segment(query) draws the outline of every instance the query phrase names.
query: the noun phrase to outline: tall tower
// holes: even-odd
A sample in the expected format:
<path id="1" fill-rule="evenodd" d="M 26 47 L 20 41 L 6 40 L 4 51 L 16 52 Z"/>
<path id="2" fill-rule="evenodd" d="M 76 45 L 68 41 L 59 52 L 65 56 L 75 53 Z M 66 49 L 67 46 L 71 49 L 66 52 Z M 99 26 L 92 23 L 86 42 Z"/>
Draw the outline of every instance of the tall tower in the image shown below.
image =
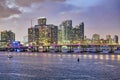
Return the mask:
<path id="1" fill-rule="evenodd" d="M 84 40 L 84 23 L 82 22 L 79 26 L 78 30 L 79 28 L 79 32 L 80 40 Z"/>
<path id="2" fill-rule="evenodd" d="M 60 26 L 62 33 L 62 40 L 63 42 L 70 41 L 72 36 L 71 37 L 72 33 L 72 20 L 66 20 L 65 22 L 64 20 Z"/>
<path id="3" fill-rule="evenodd" d="M 48 42 L 51 44 L 56 43 L 57 45 L 58 41 L 58 26 L 52 25 L 54 24 L 50 24 L 48 25 L 47 26 L 47 32 Z"/>
<path id="4" fill-rule="evenodd" d="M 83 22 L 74 28 L 73 29 L 73 34 L 74 36 L 73 35 L 74 39 L 75 40 L 83 41 L 84 39 L 84 23 Z"/>
<path id="5" fill-rule="evenodd" d="M 118 41 L 118 36 L 116 34 L 114 37 L 114 43 L 116 43 L 117 45 Z"/>
<path id="6" fill-rule="evenodd" d="M 39 28 L 35 26 L 35 27 L 28 28 L 28 43 L 31 44 L 38 45 L 39 43 Z"/>
<path id="7" fill-rule="evenodd" d="M 111 35 L 106 35 L 106 43 L 112 44 L 112 40 Z"/>

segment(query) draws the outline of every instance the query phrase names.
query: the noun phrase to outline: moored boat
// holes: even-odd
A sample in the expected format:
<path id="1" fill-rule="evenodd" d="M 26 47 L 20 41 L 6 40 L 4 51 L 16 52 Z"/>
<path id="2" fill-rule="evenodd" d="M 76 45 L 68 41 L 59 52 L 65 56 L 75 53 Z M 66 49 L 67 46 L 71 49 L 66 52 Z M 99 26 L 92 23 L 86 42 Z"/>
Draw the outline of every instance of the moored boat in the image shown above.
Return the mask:
<path id="1" fill-rule="evenodd" d="M 118 48 L 114 50 L 114 54 L 115 53 L 119 54 L 120 52 L 120 47 L 116 47 Z"/>

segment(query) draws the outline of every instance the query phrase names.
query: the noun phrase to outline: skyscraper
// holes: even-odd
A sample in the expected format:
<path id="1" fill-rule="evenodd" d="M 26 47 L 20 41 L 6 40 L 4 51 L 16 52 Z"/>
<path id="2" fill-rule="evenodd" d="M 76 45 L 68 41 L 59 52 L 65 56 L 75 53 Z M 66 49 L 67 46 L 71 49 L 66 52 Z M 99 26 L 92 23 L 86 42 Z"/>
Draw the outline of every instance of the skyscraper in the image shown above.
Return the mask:
<path id="1" fill-rule="evenodd" d="M 40 18 L 38 21 L 38 25 L 35 25 L 35 26 L 28 29 L 28 41 L 30 45 L 32 42 L 32 46 L 34 44 L 38 46 L 42 45 L 46 45 L 56 43 L 58 42 L 58 27 L 52 24 L 48 25 L 46 25 L 46 18 Z"/>
<path id="2" fill-rule="evenodd" d="M 75 40 L 83 41 L 84 39 L 84 23 L 82 22 L 78 27 L 77 25 L 74 29 L 73 27 L 73 35 L 75 36 L 73 36 Z"/>
<path id="3" fill-rule="evenodd" d="M 79 36 L 80 40 L 84 40 L 84 23 L 82 22 L 79 26 L 80 34 L 79 32 L 80 38 Z"/>
<path id="4" fill-rule="evenodd" d="M 62 42 L 66 42 L 71 40 L 72 36 L 71 37 L 72 33 L 72 20 L 66 20 L 65 22 L 64 20 L 60 26 L 61 32 L 62 30 Z"/>
<path id="5" fill-rule="evenodd" d="M 28 28 L 28 43 L 35 46 L 38 45 L 39 41 L 39 29 L 36 25 L 35 27 Z"/>
<path id="6" fill-rule="evenodd" d="M 118 41 L 118 36 L 116 34 L 114 37 L 114 43 L 116 43 L 117 44 L 119 40 Z"/>
<path id="7" fill-rule="evenodd" d="M 112 40 L 111 35 L 106 35 L 106 43 L 111 44 L 112 44 Z"/>
<path id="8" fill-rule="evenodd" d="M 49 39 L 50 44 L 56 43 L 57 45 L 58 41 L 58 26 L 52 25 L 47 25 L 48 30 L 47 28 L 48 32 L 47 30 L 48 33 L 48 37 L 49 37 L 48 41 Z"/>

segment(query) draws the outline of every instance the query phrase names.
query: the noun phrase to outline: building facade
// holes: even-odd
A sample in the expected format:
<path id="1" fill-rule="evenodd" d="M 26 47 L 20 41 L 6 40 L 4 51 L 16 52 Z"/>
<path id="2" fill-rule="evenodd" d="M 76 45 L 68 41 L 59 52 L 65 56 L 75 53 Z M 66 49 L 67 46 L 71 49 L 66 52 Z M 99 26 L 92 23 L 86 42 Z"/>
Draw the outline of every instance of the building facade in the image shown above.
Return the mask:
<path id="1" fill-rule="evenodd" d="M 47 28 L 48 32 L 47 30 L 48 33 L 48 36 L 46 36 L 50 39 L 48 39 L 51 45 L 52 44 L 57 44 L 58 42 L 58 26 L 52 25 L 47 25 L 48 30 Z"/>
<path id="2" fill-rule="evenodd" d="M 115 35 L 114 38 L 114 43 L 118 44 L 119 40 L 117 35 Z"/>
<path id="3" fill-rule="evenodd" d="M 58 42 L 58 26 L 52 25 L 53 24 L 47 25 L 46 24 L 46 18 L 41 18 L 43 19 L 38 19 L 38 25 L 36 25 L 33 27 L 28 29 L 28 42 L 29 44 L 38 46 L 47 45 L 55 43 L 57 44 Z"/>
<path id="4" fill-rule="evenodd" d="M 84 41 L 84 23 L 82 22 L 78 27 L 77 25 L 74 29 L 73 27 L 73 36 L 74 40 L 83 41 Z"/>
<path id="5" fill-rule="evenodd" d="M 2 31 L 1 34 L 1 41 L 6 42 L 10 42 L 15 41 L 15 33 L 14 33 L 11 31 L 4 30 L 6 31 Z"/>
<path id="6" fill-rule="evenodd" d="M 113 40 L 111 37 L 111 35 L 106 35 L 106 43 L 108 44 L 112 44 Z"/>
<path id="7" fill-rule="evenodd" d="M 101 43 L 100 42 L 100 35 L 98 34 L 93 34 L 92 39 L 92 43 L 97 44 Z"/>
<path id="8" fill-rule="evenodd" d="M 14 33 L 11 31 L 4 30 L 6 31 L 2 31 L 1 34 L 0 47 L 6 47 L 10 45 L 10 43 L 14 42 L 15 40 L 15 33 Z"/>
<path id="9" fill-rule="evenodd" d="M 38 25 L 46 25 L 47 19 L 43 17 L 39 18 L 38 19 Z"/>
<path id="10" fill-rule="evenodd" d="M 66 20 L 65 22 L 64 20 L 60 26 L 60 30 L 62 31 L 62 43 L 66 43 L 70 41 L 71 41 L 72 37 L 72 20 Z"/>
<path id="11" fill-rule="evenodd" d="M 28 41 L 29 45 L 34 45 L 34 46 L 38 45 L 39 41 L 39 29 L 36 25 L 35 27 L 28 28 Z"/>

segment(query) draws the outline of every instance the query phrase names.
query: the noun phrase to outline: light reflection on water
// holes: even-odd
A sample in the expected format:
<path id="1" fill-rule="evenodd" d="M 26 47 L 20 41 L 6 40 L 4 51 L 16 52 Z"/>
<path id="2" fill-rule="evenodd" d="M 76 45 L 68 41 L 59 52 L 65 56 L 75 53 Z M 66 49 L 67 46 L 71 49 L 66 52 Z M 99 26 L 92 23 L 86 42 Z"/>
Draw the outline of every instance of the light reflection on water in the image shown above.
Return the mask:
<path id="1" fill-rule="evenodd" d="M 106 60 L 110 60 L 114 61 L 115 60 L 120 61 L 120 55 L 118 54 L 87 54 L 89 53 L 85 54 L 74 54 L 70 53 L 72 54 L 69 54 L 65 53 L 67 54 L 63 53 L 65 54 L 59 53 L 53 53 L 55 54 L 51 53 L 14 53 L 8 52 L 10 53 L 6 53 L 3 55 L 7 55 L 20 56 L 26 56 L 30 57 L 29 56 L 37 57 L 40 56 L 47 57 L 51 58 L 49 57 L 63 58 L 74 58 L 87 59 L 95 59 Z"/>

